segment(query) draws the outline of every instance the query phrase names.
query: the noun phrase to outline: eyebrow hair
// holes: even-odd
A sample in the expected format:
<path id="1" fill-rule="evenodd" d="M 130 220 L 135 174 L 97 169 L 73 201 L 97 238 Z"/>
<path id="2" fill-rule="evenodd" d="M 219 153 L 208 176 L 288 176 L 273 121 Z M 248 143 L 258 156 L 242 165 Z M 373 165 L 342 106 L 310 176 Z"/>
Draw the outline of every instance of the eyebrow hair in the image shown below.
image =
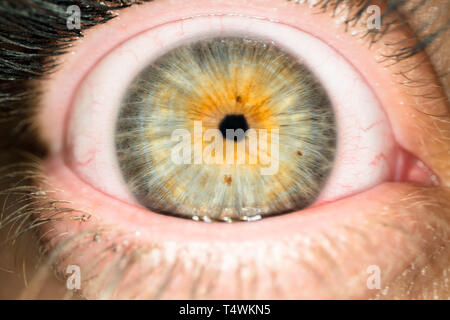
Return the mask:
<path id="1" fill-rule="evenodd" d="M 28 115 L 27 111 L 40 94 L 32 82 L 52 73 L 56 65 L 56 57 L 67 52 L 73 42 L 83 36 L 82 30 L 107 22 L 115 17 L 113 10 L 118 10 L 138 4 L 149 2 L 154 0 L 117 0 L 102 2 L 90 0 L 3 0 L 0 4 L 0 123 Z M 331 9 L 335 12 L 340 6 L 345 5 L 353 9 L 345 22 L 346 26 L 357 23 L 362 17 L 368 7 L 372 4 L 372 0 L 317 0 L 312 6 L 324 11 Z M 440 33 L 444 31 L 450 26 L 449 22 L 436 31 L 417 41 L 412 45 L 400 49 L 394 58 L 398 60 L 407 59 L 422 51 L 434 41 Z M 407 0 L 386 0 L 387 8 L 381 18 L 385 25 L 381 31 L 373 30 L 369 31 L 368 35 L 372 36 L 372 41 L 377 41 L 388 32 L 391 24 L 397 21 L 386 21 L 389 15 L 406 4 Z M 67 19 L 70 15 L 66 11 L 71 4 L 80 7 L 80 20 L 81 30 L 67 28 Z M 430 1 L 423 0 L 409 11 L 414 13 Z M 286 0 L 303 3 L 308 1 Z"/>

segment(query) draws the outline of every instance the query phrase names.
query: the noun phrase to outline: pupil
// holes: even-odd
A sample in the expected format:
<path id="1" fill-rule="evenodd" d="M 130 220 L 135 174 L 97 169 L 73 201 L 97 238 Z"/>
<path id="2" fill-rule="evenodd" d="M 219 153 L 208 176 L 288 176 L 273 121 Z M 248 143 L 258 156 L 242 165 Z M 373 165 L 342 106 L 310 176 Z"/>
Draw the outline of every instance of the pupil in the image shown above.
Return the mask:
<path id="1" fill-rule="evenodd" d="M 227 129 L 231 129 L 237 131 L 235 130 L 242 129 L 245 133 L 249 128 L 246 119 L 244 115 L 226 115 L 222 120 L 219 125 L 219 129 L 224 137 L 227 138 L 226 132 Z M 234 137 L 234 141 L 238 141 L 242 140 L 245 136 L 245 134 L 241 135 L 235 132 L 235 134 L 230 137 L 228 137 L 229 139 L 233 139 Z"/>

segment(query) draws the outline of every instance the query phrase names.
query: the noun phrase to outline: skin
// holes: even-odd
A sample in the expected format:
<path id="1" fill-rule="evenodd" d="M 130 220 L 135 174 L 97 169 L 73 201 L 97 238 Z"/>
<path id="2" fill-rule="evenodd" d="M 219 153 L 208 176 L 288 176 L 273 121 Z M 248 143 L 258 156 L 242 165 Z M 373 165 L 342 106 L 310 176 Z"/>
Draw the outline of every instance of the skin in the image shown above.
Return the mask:
<path id="1" fill-rule="evenodd" d="M 41 167 L 55 198 L 69 200 L 74 209 L 95 208 L 94 218 L 85 223 L 47 224 L 39 232 L 41 247 L 51 250 L 69 250 L 55 265 L 58 275 L 64 274 L 66 264 L 78 264 L 87 268 L 89 261 L 123 238 L 128 243 L 125 249 L 144 251 L 126 269 L 125 279 L 110 292 L 99 290 L 99 283 L 88 283 L 82 294 L 89 298 L 181 298 L 185 297 L 230 298 L 357 298 L 445 299 L 450 297 L 448 279 L 450 267 L 448 241 L 450 202 L 449 135 L 450 129 L 447 121 L 428 116 L 399 104 L 420 108 L 431 103 L 422 96 L 428 89 L 444 98 L 433 103 L 433 112 L 443 114 L 447 110 L 450 87 L 449 76 L 440 78 L 441 90 L 436 76 L 450 70 L 450 46 L 443 35 L 434 44 L 429 58 L 434 68 L 424 65 L 408 76 L 424 79 L 433 79 L 433 86 L 413 89 L 398 85 L 376 91 L 384 106 L 391 106 L 387 111 L 397 140 L 404 148 L 425 163 L 440 181 L 439 186 L 432 186 L 428 170 L 422 171 L 413 164 L 405 183 L 385 183 L 355 196 L 343 199 L 337 203 L 306 210 L 302 215 L 296 214 L 261 221 L 256 224 L 240 224 L 234 225 L 189 223 L 180 219 L 156 215 L 150 218 L 138 208 L 126 205 L 114 199 L 105 201 L 105 195 L 84 187 L 56 156 L 50 156 Z M 36 272 L 28 267 L 37 265 L 38 247 L 31 237 L 12 246 L 2 247 L 1 255 L 7 257 L 0 267 L 1 298 L 70 298 L 73 294 L 57 281 L 45 265 Z M 57 123 L 54 110 L 55 102 L 65 100 L 57 88 L 69 75 L 72 80 L 82 76 L 83 70 L 77 69 L 77 59 L 103 53 L 95 51 L 95 38 L 108 35 L 113 29 L 115 37 L 106 37 L 112 43 L 125 34 L 120 32 L 120 23 L 126 23 L 127 14 L 150 12 L 156 8 L 149 5 L 147 9 L 133 8 L 121 11 L 122 22 L 114 21 L 86 33 L 86 41 L 76 44 L 76 55 L 63 57 L 64 67 L 42 85 L 46 92 L 41 102 L 42 107 L 36 118 L 42 139 L 58 150 L 60 129 L 47 123 Z M 156 252 L 151 245 L 158 244 L 161 251 L 168 253 L 173 243 L 178 250 L 181 242 L 187 242 L 183 249 L 187 253 L 177 265 L 171 261 L 157 266 L 153 274 L 160 277 L 173 276 L 168 270 L 183 275 L 177 284 L 168 285 L 162 294 L 157 289 L 138 296 L 138 281 L 150 287 L 152 282 L 142 275 L 150 263 L 148 257 Z M 360 72 L 372 81 L 381 83 L 405 81 L 395 71 L 401 70 L 401 65 L 382 71 L 376 60 L 376 50 L 361 49 L 352 51 L 340 46 L 340 41 L 332 43 L 353 61 Z M 365 286 L 367 277 L 366 266 L 379 265 L 383 275 L 383 284 L 381 290 L 370 290 Z M 89 244 L 84 251 L 63 249 L 55 239 L 76 236 L 81 230 L 87 234 L 69 242 L 75 249 L 80 242 Z M 429 18 L 423 13 L 440 2 L 432 1 L 415 16 L 409 18 L 412 28 L 416 28 Z M 117 259 L 118 255 L 109 253 L 102 263 L 92 266 L 92 275 L 101 273 Z M 222 264 L 218 262 L 228 252 L 232 262 L 241 262 L 243 266 L 216 271 Z M 194 256 L 196 245 L 203 243 L 206 239 L 211 242 L 204 255 Z M 124 230 L 152 230 L 138 235 L 123 234 L 122 229 L 107 227 L 120 224 Z M 326 18 L 317 16 L 312 20 L 305 15 L 304 24 L 326 23 Z M 196 274 L 203 276 L 195 287 L 196 295 L 185 294 L 191 289 Z M 362 47 L 351 35 L 340 33 L 345 40 Z M 260 248 L 262 256 L 274 258 L 268 262 L 258 260 L 259 251 L 255 247 Z M 270 281 L 256 276 L 265 273 L 271 274 Z M 81 212 L 73 212 L 72 217 L 81 217 Z M 420 61 L 426 56 L 418 55 L 414 61 Z M 207 290 L 213 281 L 216 290 Z M 194 264 L 207 266 L 201 271 Z M 361 59 L 370 53 L 372 59 Z M 284 230 L 281 235 L 273 230 Z M 206 1 L 197 1 L 199 7 Z M 228 279 L 237 279 L 230 285 Z M 292 257 L 301 252 L 301 257 Z M 442 22 L 448 17 L 441 16 Z"/>

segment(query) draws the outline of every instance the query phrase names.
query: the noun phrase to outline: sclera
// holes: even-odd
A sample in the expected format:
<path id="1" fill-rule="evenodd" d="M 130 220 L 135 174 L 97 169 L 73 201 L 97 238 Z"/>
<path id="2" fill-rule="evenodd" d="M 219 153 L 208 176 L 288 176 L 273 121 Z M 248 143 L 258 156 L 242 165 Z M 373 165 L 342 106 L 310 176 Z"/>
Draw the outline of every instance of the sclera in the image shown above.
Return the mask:
<path id="1" fill-rule="evenodd" d="M 139 72 L 159 56 L 184 43 L 206 37 L 232 35 L 246 37 L 255 37 L 273 41 L 276 45 L 294 55 L 314 73 L 326 90 L 334 107 L 338 126 L 338 147 L 333 171 L 325 187 L 316 203 L 330 201 L 359 192 L 392 178 L 395 158 L 395 143 L 387 117 L 377 99 L 362 77 L 344 57 L 319 39 L 307 33 L 283 24 L 252 17 L 232 15 L 208 15 L 170 22 L 150 29 L 137 35 L 114 49 L 99 62 L 82 82 L 73 100 L 66 138 L 66 160 L 72 169 L 86 182 L 105 193 L 127 202 L 137 203 L 123 181 L 116 158 L 114 138 L 116 121 L 121 101 L 129 85 Z"/>

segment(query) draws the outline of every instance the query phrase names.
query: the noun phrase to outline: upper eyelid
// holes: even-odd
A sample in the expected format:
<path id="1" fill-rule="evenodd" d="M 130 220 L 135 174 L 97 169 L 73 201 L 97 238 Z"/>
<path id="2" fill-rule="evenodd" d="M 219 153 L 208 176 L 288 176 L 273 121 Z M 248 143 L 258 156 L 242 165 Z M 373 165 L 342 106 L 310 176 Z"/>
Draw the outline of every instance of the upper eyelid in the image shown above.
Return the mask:
<path id="1" fill-rule="evenodd" d="M 209 6 L 210 0 L 198 0 L 199 6 L 193 8 L 183 0 L 171 1 L 172 5 L 179 6 L 179 10 L 174 12 L 172 7 L 163 1 L 124 11 L 120 18 L 86 33 L 86 39 L 78 42 L 72 50 L 75 54 L 61 58 L 62 66 L 55 75 L 37 85 L 45 92 L 36 110 L 35 122 L 38 126 L 36 132 L 50 151 L 47 156 L 61 152 L 64 145 L 65 130 L 63 118 L 69 119 L 74 96 L 86 75 L 110 52 L 128 40 L 134 41 L 135 36 L 162 23 L 191 16 L 196 17 L 210 14 L 212 10 L 220 15 L 235 14 L 238 6 L 240 14 L 255 15 L 254 7 L 259 1 L 240 6 L 240 0 L 231 1 L 234 6 L 225 5 Z M 407 75 L 415 79 L 427 77 L 429 89 L 441 97 L 439 85 L 427 58 L 423 53 L 404 63 L 390 67 L 378 60 L 380 53 L 389 54 L 394 48 L 385 45 L 387 41 L 400 41 L 411 36 L 406 26 L 389 34 L 387 40 L 377 43 L 370 49 L 366 40 L 359 37 L 353 32 L 343 33 L 342 19 L 334 20 L 328 15 L 315 15 L 305 6 L 289 4 L 283 0 L 271 0 L 273 5 L 280 3 L 279 10 L 273 11 L 271 6 L 257 6 L 259 15 L 264 16 L 263 20 L 272 19 L 301 30 L 305 30 L 327 43 L 351 62 L 384 101 L 384 105 L 392 112 L 392 119 L 396 119 L 396 108 L 407 113 L 419 106 L 429 106 L 441 115 L 444 105 L 435 100 L 424 101 L 425 90 L 403 87 L 404 80 L 401 76 L 407 68 L 423 59 L 425 63 Z M 396 124 L 405 130 L 395 131 L 402 146 L 415 155 L 413 145 L 413 135 L 406 134 L 406 121 L 401 125 L 399 120 Z M 422 150 L 420 154 L 427 165 L 433 168 L 434 160 L 424 158 L 432 151 Z M 433 116 L 423 118 L 424 125 L 435 126 L 431 121 Z M 55 117 L 62 120 L 55 119 L 55 126 L 47 124 L 48 119 Z M 55 109 L 62 104 L 67 107 L 63 112 Z M 419 121 L 410 121 L 407 125 L 419 125 Z M 433 113 L 429 108 L 424 110 L 423 115 Z M 395 83 L 389 88 L 383 88 L 386 83 Z M 363 28 L 359 25 L 353 30 L 357 32 Z M 102 46 L 98 46 L 98 41 L 105 40 Z M 335 34 L 330 34 L 329 30 L 336 30 Z M 59 89 L 62 85 L 65 89 L 62 93 Z M 406 119 L 402 114 L 399 119 Z M 120 27 L 127 25 L 126 30 Z M 154 19 L 148 20 L 151 15 Z M 401 108 L 402 103 L 405 107 Z"/>
<path id="2" fill-rule="evenodd" d="M 52 58 L 67 51 L 70 47 L 70 43 L 82 36 L 76 30 L 71 31 L 66 28 L 66 20 L 67 16 L 63 6 L 54 5 L 44 8 L 35 3 L 31 13 L 29 9 L 34 0 L 26 0 L 10 7 L 9 3 L 13 3 L 13 0 L 8 0 L 0 4 L 0 12 L 10 16 L 7 21 L 0 22 L 4 27 L 0 33 L 0 47 L 3 49 L 0 53 L 0 92 L 4 93 L 0 98 L 0 117 L 6 117 L 12 112 L 21 113 L 22 109 L 28 109 L 36 95 L 35 89 L 29 86 L 30 80 L 38 79 L 52 72 L 55 66 Z M 124 4 L 117 0 L 108 5 L 98 4 L 92 8 L 92 1 L 81 0 L 79 4 L 82 8 L 82 26 L 86 29 L 114 18 L 113 10 L 127 7 L 131 4 Z M 359 3 L 352 0 L 335 1 L 329 0 L 322 0 L 316 3 L 315 8 L 323 8 L 325 12 L 332 7 L 332 3 L 355 6 Z M 393 8 L 403 4 L 404 0 L 386 0 Z M 41 30 L 36 30 L 35 26 L 43 24 L 45 32 Z M 49 25 L 48 16 L 53 16 L 56 20 Z M 372 3 L 372 1 L 364 1 L 361 8 Z M 27 24 L 22 24 L 24 16 L 28 16 Z M 24 32 L 28 33 L 29 37 L 17 36 Z M 350 27 L 353 18 L 349 16 L 348 20 Z M 91 4 L 90 9 L 82 5 Z M 421 40 L 427 43 L 428 38 Z M 425 0 L 424 4 L 430 1 Z"/>

